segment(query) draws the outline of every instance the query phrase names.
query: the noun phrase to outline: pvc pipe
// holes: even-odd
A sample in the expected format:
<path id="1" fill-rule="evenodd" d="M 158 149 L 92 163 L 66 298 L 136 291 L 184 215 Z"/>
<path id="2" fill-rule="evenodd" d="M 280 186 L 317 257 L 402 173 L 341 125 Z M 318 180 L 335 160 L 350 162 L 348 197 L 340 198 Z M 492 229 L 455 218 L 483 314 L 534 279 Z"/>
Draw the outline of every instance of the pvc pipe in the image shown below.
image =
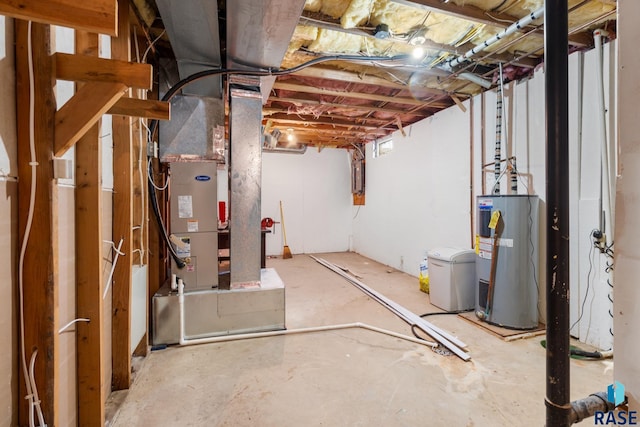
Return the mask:
<path id="1" fill-rule="evenodd" d="M 449 60 L 448 66 L 452 68 L 464 62 L 474 55 L 483 51 L 493 44 L 525 27 L 535 20 L 543 16 L 544 12 L 544 5 L 542 7 L 517 21 L 497 34 L 471 49 L 461 56 L 450 61 Z"/>
<path id="2" fill-rule="evenodd" d="M 435 339 L 439 341 L 437 336 L 441 336 L 445 341 L 450 341 L 456 346 L 462 348 L 466 348 L 466 344 L 461 341 L 457 338 L 440 329 L 403 307 L 354 278 L 347 275 L 334 265 L 324 259 L 309 255 L 310 257 L 326 267 L 337 273 L 345 278 L 368 295 L 396 314 L 411 325 L 415 325 Z"/>
<path id="3" fill-rule="evenodd" d="M 414 325 L 423 331 L 465 361 L 470 360 L 470 356 L 463 349 L 467 346 L 462 341 L 443 330 L 433 325 L 422 318 L 391 300 L 378 293 L 361 282 L 347 275 L 332 264 L 325 260 L 309 255 L 316 261 L 342 276 L 375 300 L 383 305 L 410 325 Z"/>
<path id="4" fill-rule="evenodd" d="M 380 333 L 433 348 L 439 347 L 437 343 L 408 336 L 359 322 L 344 324 L 283 330 L 230 335 L 190 339 L 185 336 L 184 297 L 184 283 L 179 281 L 178 293 L 179 305 L 180 336 L 179 343 L 182 346 L 233 341 L 249 339 L 317 332 L 356 328 L 360 328 Z"/>
<path id="5" fill-rule="evenodd" d="M 600 29 L 594 30 L 594 48 L 596 52 L 597 64 L 598 105 L 601 122 L 600 132 L 601 142 L 602 187 L 606 188 L 606 202 L 602 200 L 603 206 L 601 208 L 605 213 L 604 223 L 602 224 L 603 230 L 613 238 L 614 228 L 614 220 L 612 215 L 613 209 L 612 199 L 611 172 L 610 162 L 609 158 L 610 148 L 609 138 L 607 138 L 606 125 L 605 99 L 603 68 L 602 37 L 608 35 L 607 31 Z M 610 227 L 607 230 L 606 226 Z"/>

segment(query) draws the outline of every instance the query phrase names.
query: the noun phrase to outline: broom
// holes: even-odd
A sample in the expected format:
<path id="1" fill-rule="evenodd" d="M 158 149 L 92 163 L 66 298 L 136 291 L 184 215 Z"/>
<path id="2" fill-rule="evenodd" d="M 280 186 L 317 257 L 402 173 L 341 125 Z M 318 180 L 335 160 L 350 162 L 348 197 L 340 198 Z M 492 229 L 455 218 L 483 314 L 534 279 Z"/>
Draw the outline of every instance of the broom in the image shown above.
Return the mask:
<path id="1" fill-rule="evenodd" d="M 280 201 L 280 207 L 281 219 L 283 238 L 284 242 L 282 259 L 288 259 L 292 258 L 292 254 L 290 249 L 287 244 L 286 235 L 285 225 L 284 221 L 283 210 L 282 201 Z"/>

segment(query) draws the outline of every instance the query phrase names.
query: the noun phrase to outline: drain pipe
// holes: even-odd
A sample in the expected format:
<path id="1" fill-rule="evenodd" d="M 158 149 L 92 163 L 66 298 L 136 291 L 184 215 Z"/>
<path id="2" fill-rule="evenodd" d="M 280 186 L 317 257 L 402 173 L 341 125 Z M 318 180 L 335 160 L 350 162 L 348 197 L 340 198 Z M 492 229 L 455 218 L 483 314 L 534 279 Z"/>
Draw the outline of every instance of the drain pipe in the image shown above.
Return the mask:
<path id="1" fill-rule="evenodd" d="M 544 13 L 544 5 L 542 7 L 532 12 L 528 15 L 519 20 L 487 40 L 471 49 L 461 56 L 448 62 L 448 67 L 451 68 L 461 64 L 473 56 L 487 49 L 488 47 L 506 37 L 522 29 L 527 26 L 532 22 L 542 17 Z"/>
<path id="2" fill-rule="evenodd" d="M 331 331 L 356 328 L 363 329 L 383 334 L 414 343 L 419 344 L 435 349 L 440 345 L 431 341 L 415 338 L 359 322 L 345 324 L 293 329 L 229 335 L 189 339 L 185 334 L 185 323 L 184 306 L 185 302 L 184 285 L 180 280 L 178 287 L 179 313 L 179 328 L 180 332 L 179 341 L 180 346 L 214 343 L 260 338 L 327 331 Z"/>
<path id="3" fill-rule="evenodd" d="M 569 334 L 569 211 L 568 150 L 568 8 L 567 0 L 546 0 L 544 30 L 544 51 L 546 110 L 545 108 L 546 136 L 547 257 L 546 293 L 547 303 L 546 393 L 546 427 L 568 426 L 570 421 L 570 357 Z"/>
<path id="4" fill-rule="evenodd" d="M 608 32 L 602 29 L 598 29 L 593 32 L 594 40 L 594 49 L 596 52 L 597 61 L 598 95 L 598 105 L 601 123 L 600 125 L 601 151 L 601 168 L 602 181 L 601 188 L 606 188 L 606 195 L 602 195 L 601 200 L 601 207 L 600 212 L 604 211 L 604 218 L 600 225 L 602 232 L 614 237 L 613 217 L 612 188 L 611 184 L 612 180 L 611 173 L 611 163 L 609 157 L 610 152 L 609 141 L 606 130 L 606 116 L 603 68 L 603 45 L 602 38 L 608 36 Z"/>
<path id="5" fill-rule="evenodd" d="M 608 397 L 607 392 L 598 392 L 578 401 L 571 402 L 571 408 L 569 418 L 570 424 L 575 424 L 587 418 L 594 416 L 596 412 L 608 412 L 615 409 L 615 404 L 608 401 Z"/>

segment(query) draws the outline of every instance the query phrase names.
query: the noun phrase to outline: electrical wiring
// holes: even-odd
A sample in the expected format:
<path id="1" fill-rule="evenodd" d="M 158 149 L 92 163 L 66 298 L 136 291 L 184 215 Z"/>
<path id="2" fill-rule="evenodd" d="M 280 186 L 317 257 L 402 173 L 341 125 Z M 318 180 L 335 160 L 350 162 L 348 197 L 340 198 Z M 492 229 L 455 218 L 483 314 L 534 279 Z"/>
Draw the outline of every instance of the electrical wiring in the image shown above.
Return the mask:
<path id="1" fill-rule="evenodd" d="M 145 51 L 142 57 L 142 62 L 145 63 L 146 63 L 146 59 L 148 54 L 153 47 L 160 39 L 166 32 L 166 29 L 164 29 L 160 34 L 160 35 L 155 38 L 149 45 Z"/>
<path id="2" fill-rule="evenodd" d="M 34 132 L 35 124 L 35 98 L 34 94 L 35 86 L 35 82 L 32 49 L 32 24 L 29 20 L 27 30 L 28 34 L 27 38 L 29 81 L 29 141 L 31 176 L 28 213 L 20 252 L 18 270 L 20 314 L 21 357 L 21 361 L 26 392 L 25 398 L 29 400 L 29 417 L 30 427 L 35 427 L 34 411 L 37 413 L 39 426 L 46 426 L 40 405 L 34 376 L 30 375 L 26 360 L 25 337 L 24 300 L 24 263 L 27 247 L 31 232 L 35 207 L 35 199 L 37 187 L 37 161 L 35 147 L 35 137 Z M 37 352 L 37 348 L 31 356 L 31 364 L 34 364 Z"/>
<path id="3" fill-rule="evenodd" d="M 590 278 L 593 268 L 592 254 L 593 254 L 594 245 L 591 245 L 589 253 L 589 268 L 587 278 L 587 285 L 585 294 L 582 302 L 581 307 L 580 313 L 578 319 L 573 323 L 569 329 L 570 331 L 579 323 L 582 318 L 584 314 L 584 309 L 587 298 L 589 292 L 590 284 Z M 589 233 L 589 238 L 591 238 L 596 230 L 596 228 Z"/>
<path id="4" fill-rule="evenodd" d="M 148 179 L 152 186 L 158 191 L 163 191 L 167 189 L 170 181 L 170 177 L 168 175 L 165 182 L 163 186 L 160 186 L 156 185 L 151 174 L 148 174 Z M 151 157 L 149 157 L 148 162 L 148 170 L 151 170 L 151 161 L 152 161 Z"/>

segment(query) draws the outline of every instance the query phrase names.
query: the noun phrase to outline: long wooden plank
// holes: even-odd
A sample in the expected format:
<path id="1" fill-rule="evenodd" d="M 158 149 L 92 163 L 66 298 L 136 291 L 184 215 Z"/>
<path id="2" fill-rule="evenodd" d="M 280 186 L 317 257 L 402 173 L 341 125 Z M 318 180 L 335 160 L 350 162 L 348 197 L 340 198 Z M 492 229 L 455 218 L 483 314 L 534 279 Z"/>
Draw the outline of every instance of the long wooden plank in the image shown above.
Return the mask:
<path id="1" fill-rule="evenodd" d="M 121 83 L 127 86 L 144 89 L 151 89 L 153 83 L 152 78 L 152 66 L 147 64 L 135 63 L 127 61 L 61 53 L 54 54 L 55 62 L 55 70 L 56 78 L 62 80 L 91 82 L 90 81 Z"/>
<path id="2" fill-rule="evenodd" d="M 114 116 L 112 120 L 112 127 L 114 147 L 113 152 L 114 185 L 113 206 L 113 234 L 115 240 L 123 239 L 122 251 L 126 256 L 120 257 L 113 274 L 112 314 L 112 385 L 114 390 L 129 389 L 131 382 L 131 314 L 132 264 L 133 220 L 132 193 L 132 155 L 133 151 L 132 140 L 132 118 L 127 116 Z M 131 57 L 130 52 L 129 10 L 127 1 L 120 1 L 119 22 L 119 37 L 111 39 L 112 57 L 117 60 L 130 61 Z M 131 98 L 122 98 L 118 101 L 131 100 Z"/>
<path id="3" fill-rule="evenodd" d="M 35 366 L 35 377 L 45 421 L 50 425 L 58 425 L 57 400 L 59 388 L 59 351 L 57 327 L 58 323 L 58 274 L 55 259 L 57 255 L 58 237 L 53 216 L 52 201 L 54 197 L 52 190 L 53 177 L 52 154 L 54 135 L 55 98 L 51 81 L 52 65 L 49 58 L 50 42 L 49 25 L 32 24 L 32 46 L 34 70 L 34 93 L 35 99 L 34 122 L 35 152 L 38 165 L 36 169 L 37 188 L 35 195 L 35 207 L 29 240 L 23 263 L 24 315 L 24 346 L 28 363 L 34 349 L 38 350 Z M 17 19 L 15 26 L 16 36 L 16 76 L 19 195 L 19 220 L 20 240 L 22 244 L 28 216 L 31 185 L 29 114 L 29 93 L 28 50 L 27 46 L 28 24 Z M 20 368 L 20 396 L 17 400 L 19 407 L 19 425 L 24 426 L 29 425 L 29 414 L 23 372 Z"/>
<path id="4" fill-rule="evenodd" d="M 55 134 L 54 151 L 56 157 L 60 157 L 82 137 L 86 131 L 92 127 L 117 101 L 124 93 L 127 87 L 121 83 L 90 82 L 86 84 L 77 91 L 75 95 L 55 113 L 55 124 L 56 130 Z"/>
<path id="5" fill-rule="evenodd" d="M 126 97 L 123 97 L 116 102 L 107 112 L 107 114 L 128 116 L 159 120 L 170 120 L 170 103 L 154 100 L 139 99 Z"/>
<path id="6" fill-rule="evenodd" d="M 99 116 L 83 134 L 76 146 L 75 234 L 76 240 L 76 308 L 78 317 L 88 318 L 92 321 L 79 323 L 76 331 L 78 395 L 78 425 L 96 427 L 105 425 L 105 402 L 106 398 L 103 383 L 105 368 L 103 349 L 104 336 L 103 291 L 102 229 L 101 225 L 102 203 L 100 123 Z M 99 43 L 97 35 L 76 31 L 76 52 L 90 52 L 97 56 Z M 87 88 L 93 89 L 94 84 L 87 84 L 78 90 L 72 100 L 95 102 L 91 97 L 92 92 L 83 91 Z M 100 85 L 115 85 L 111 83 L 100 83 Z"/>
<path id="7" fill-rule="evenodd" d="M 47 23 L 69 27 L 90 32 L 116 35 L 116 0 L 94 0 L 88 1 L 66 0 L 3 0 L 0 4 L 0 14 L 20 19 L 42 23 Z"/>
<path id="8" fill-rule="evenodd" d="M 299 84 L 286 83 L 276 81 L 273 86 L 273 89 L 278 89 L 298 92 L 324 95 L 357 99 L 398 104 L 404 104 L 416 106 L 426 106 L 429 101 L 421 101 L 414 98 L 410 98 L 386 96 L 374 94 L 353 92 L 341 91 L 312 87 Z"/>
<path id="9" fill-rule="evenodd" d="M 365 105 L 341 104 L 324 102 L 317 100 L 310 100 L 295 98 L 271 96 L 268 101 L 273 101 L 290 103 L 298 105 L 314 105 L 354 110 L 360 110 L 368 112 L 372 111 L 389 113 L 402 114 L 408 113 L 407 110 L 396 109 L 384 107 L 373 107 Z M 449 107 L 451 103 L 430 101 L 431 102 L 426 103 L 425 108 L 443 109 Z M 420 116 L 423 114 L 415 114 Z"/>

